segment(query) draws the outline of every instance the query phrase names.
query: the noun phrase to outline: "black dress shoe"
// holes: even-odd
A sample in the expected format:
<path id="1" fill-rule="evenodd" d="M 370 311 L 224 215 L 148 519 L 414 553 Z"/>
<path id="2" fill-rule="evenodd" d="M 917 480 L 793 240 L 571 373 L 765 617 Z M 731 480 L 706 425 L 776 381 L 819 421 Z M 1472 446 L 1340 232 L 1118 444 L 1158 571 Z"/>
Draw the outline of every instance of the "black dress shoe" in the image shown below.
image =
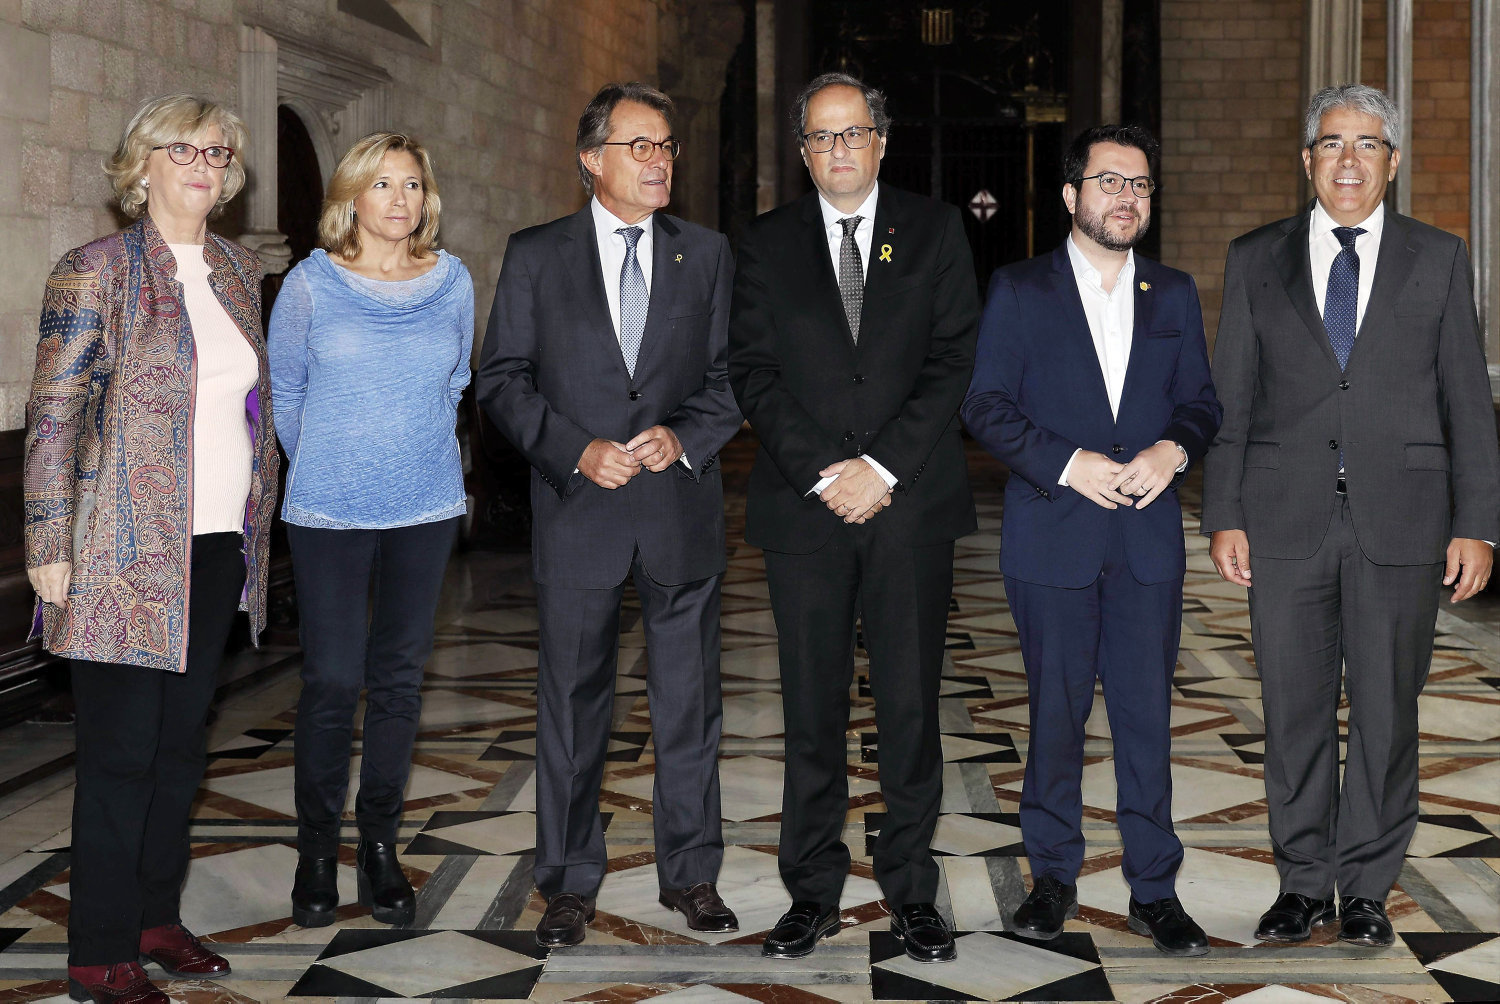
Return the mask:
<path id="1" fill-rule="evenodd" d="M 792 959 L 804 957 L 812 953 L 818 941 L 837 932 L 841 924 L 837 906 L 825 908 L 814 901 L 795 901 L 765 939 L 762 946 L 762 955 L 769 958 Z"/>
<path id="2" fill-rule="evenodd" d="M 953 936 L 946 923 L 932 903 L 906 904 L 896 909 L 891 916 L 891 931 L 903 944 L 907 957 L 919 963 L 932 963 L 953 961 L 956 957 L 956 948 Z"/>
<path id="3" fill-rule="evenodd" d="M 584 939 L 586 925 L 595 919 L 595 900 L 570 893 L 560 893 L 550 899 L 546 910 L 535 931 L 535 937 L 538 945 L 545 948 L 566 947 L 580 944 Z"/>
<path id="4" fill-rule="evenodd" d="M 293 921 L 300 926 L 310 928 L 333 924 L 338 903 L 337 878 L 337 857 L 299 857 L 291 896 Z"/>
<path id="5" fill-rule="evenodd" d="M 1340 920 L 1339 940 L 1346 943 L 1369 947 L 1385 947 L 1394 943 L 1394 932 L 1382 902 L 1373 899 L 1345 896 L 1340 899 Z"/>
<path id="6" fill-rule="evenodd" d="M 415 914 L 415 893 L 400 866 L 394 845 L 382 842 L 361 842 L 356 852 L 359 905 L 371 907 L 374 920 L 391 925 L 403 925 L 411 922 Z"/>
<path id="7" fill-rule="evenodd" d="M 1337 917 L 1333 898 L 1313 898 L 1301 894 L 1288 892 L 1281 894 L 1271 907 L 1261 917 L 1254 935 L 1257 940 L 1282 943 L 1296 943 L 1309 939 L 1313 928 L 1333 922 Z"/>
<path id="8" fill-rule="evenodd" d="M 1034 940 L 1052 940 L 1062 932 L 1065 920 L 1076 916 L 1078 910 L 1076 885 L 1065 884 L 1053 876 L 1043 875 L 1035 880 L 1032 890 L 1014 914 L 1014 934 Z"/>
<path id="9" fill-rule="evenodd" d="M 1137 933 L 1151 937 L 1155 947 L 1164 954 L 1171 956 L 1199 956 L 1209 954 L 1207 935 L 1186 913 L 1175 895 L 1144 904 L 1130 898 L 1128 926 Z"/>
<path id="10" fill-rule="evenodd" d="M 722 901 L 713 882 L 701 882 L 683 889 L 660 889 L 659 900 L 662 906 L 682 913 L 690 930 L 711 933 L 730 933 L 738 930 L 738 920 L 733 911 Z"/>

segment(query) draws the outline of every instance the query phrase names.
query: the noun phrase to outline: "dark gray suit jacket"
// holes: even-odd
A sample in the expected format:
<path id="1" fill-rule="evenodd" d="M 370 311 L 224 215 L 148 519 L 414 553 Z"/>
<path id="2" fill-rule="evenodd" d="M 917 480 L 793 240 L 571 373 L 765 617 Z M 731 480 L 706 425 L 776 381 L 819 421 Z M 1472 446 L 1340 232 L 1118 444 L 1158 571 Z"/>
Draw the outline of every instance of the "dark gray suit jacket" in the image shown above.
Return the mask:
<path id="1" fill-rule="evenodd" d="M 475 382 L 478 401 L 491 419 L 532 465 L 533 563 L 537 582 L 572 588 L 610 588 L 624 580 L 637 547 L 652 579 L 667 586 L 695 581 L 723 572 L 726 562 L 724 515 L 718 452 L 742 423 L 727 378 L 727 331 L 734 267 L 725 236 L 659 212 L 654 217 L 652 276 L 648 317 L 633 379 L 627 372 L 609 312 L 590 205 L 577 213 L 512 235 L 507 248 Z M 623 442 L 658 423 L 674 430 L 692 470 L 679 463 L 658 474 L 643 470 L 621 489 L 602 489 L 575 471 L 584 449 L 595 437 Z"/>
<path id="2" fill-rule="evenodd" d="M 1500 540 L 1500 457 L 1483 348 L 1472 295 L 1470 264 L 1461 239 L 1387 209 L 1370 299 L 1345 371 L 1341 373 L 1316 306 L 1308 247 L 1311 207 L 1301 214 L 1238 237 L 1228 249 L 1223 306 L 1213 360 L 1213 377 L 1225 418 L 1205 462 L 1202 531 L 1245 529 L 1253 556 L 1302 559 L 1315 553 L 1330 523 L 1340 453 L 1343 449 L 1349 505 L 1360 547 L 1375 564 L 1404 565 L 1440 562 L 1451 537 Z"/>

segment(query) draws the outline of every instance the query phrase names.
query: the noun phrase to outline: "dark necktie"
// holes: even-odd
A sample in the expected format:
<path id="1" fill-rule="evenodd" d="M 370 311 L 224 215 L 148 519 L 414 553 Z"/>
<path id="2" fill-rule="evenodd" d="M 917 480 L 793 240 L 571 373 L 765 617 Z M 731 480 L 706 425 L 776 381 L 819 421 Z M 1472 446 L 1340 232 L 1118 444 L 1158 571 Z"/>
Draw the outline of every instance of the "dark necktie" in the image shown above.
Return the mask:
<path id="1" fill-rule="evenodd" d="M 641 345 L 648 311 L 649 295 L 637 255 L 637 245 L 644 229 L 635 225 L 615 230 L 625 239 L 626 253 L 620 274 L 619 287 L 620 346 L 628 374 L 633 375 Z"/>
<path id="2" fill-rule="evenodd" d="M 856 229 L 863 218 L 858 215 L 839 220 L 843 228 L 843 235 L 839 257 L 838 285 L 851 335 L 854 341 L 858 342 L 865 279 L 861 256 L 855 238 Z"/>
<path id="3" fill-rule="evenodd" d="M 1325 329 L 1341 369 L 1345 368 L 1355 342 L 1358 314 L 1358 301 L 1360 262 L 1355 246 L 1356 238 L 1367 231 L 1359 228 L 1337 227 L 1332 231 L 1342 248 L 1335 258 L 1330 269 L 1325 299 L 1324 318 Z"/>

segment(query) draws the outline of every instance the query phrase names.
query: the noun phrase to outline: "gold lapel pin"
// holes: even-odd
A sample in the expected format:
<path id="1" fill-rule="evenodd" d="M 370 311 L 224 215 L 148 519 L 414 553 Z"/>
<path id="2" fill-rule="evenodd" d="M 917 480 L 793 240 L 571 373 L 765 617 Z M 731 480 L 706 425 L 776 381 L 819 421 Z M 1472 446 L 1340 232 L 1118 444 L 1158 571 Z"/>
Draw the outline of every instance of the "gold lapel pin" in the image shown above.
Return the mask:
<path id="1" fill-rule="evenodd" d="M 683 261 L 683 254 L 679 253 L 675 255 L 675 262 L 679 263 Z"/>
<path id="2" fill-rule="evenodd" d="M 879 260 L 885 262 L 892 262 L 892 245 L 888 244 L 883 244 L 880 251 Z"/>
<path id="3" fill-rule="evenodd" d="M 1139 289 L 1144 292 L 1145 291 L 1149 291 L 1151 287 L 1150 283 L 1143 281 L 1139 283 Z"/>

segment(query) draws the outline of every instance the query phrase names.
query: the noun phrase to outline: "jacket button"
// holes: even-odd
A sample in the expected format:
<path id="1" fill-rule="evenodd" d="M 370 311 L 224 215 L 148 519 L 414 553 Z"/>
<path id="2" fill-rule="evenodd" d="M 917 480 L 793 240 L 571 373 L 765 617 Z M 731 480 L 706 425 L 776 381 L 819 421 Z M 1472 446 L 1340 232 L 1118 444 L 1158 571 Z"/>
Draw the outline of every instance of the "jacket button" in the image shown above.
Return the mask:
<path id="1" fill-rule="evenodd" d="M 1111 446 L 1111 452 L 1115 454 L 1119 454 L 1123 452 L 1124 448 L 1121 444 L 1115 444 Z"/>
<path id="2" fill-rule="evenodd" d="M 851 431 L 845 431 L 843 434 L 843 441 L 848 442 L 852 442 L 855 438 L 855 434 Z"/>
<path id="3" fill-rule="evenodd" d="M 1345 380 L 1340 382 L 1339 387 L 1340 390 L 1348 390 L 1350 387 L 1349 381 Z"/>
<path id="4" fill-rule="evenodd" d="M 1329 440 L 1329 449 L 1338 449 L 1338 442 L 1335 440 Z"/>
<path id="5" fill-rule="evenodd" d="M 641 396 L 640 392 L 635 390 L 631 390 L 628 395 L 629 400 L 634 401 L 638 400 Z"/>
<path id="6" fill-rule="evenodd" d="M 863 374 L 855 374 L 853 378 L 853 382 L 857 385 L 865 383 L 865 378 Z"/>

